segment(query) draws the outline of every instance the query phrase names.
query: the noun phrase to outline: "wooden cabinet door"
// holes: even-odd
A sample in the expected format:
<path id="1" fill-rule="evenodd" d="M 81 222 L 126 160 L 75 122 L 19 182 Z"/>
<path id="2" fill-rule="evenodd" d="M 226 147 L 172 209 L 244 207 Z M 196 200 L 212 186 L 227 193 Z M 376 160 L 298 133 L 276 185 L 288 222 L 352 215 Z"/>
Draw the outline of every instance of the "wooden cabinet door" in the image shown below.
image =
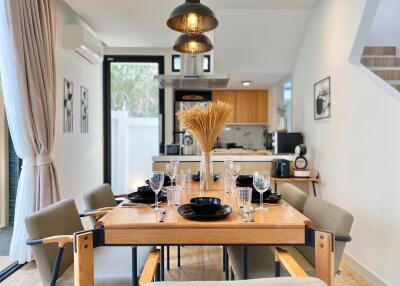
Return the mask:
<path id="1" fill-rule="evenodd" d="M 259 90 L 261 91 L 257 91 L 256 100 L 256 115 L 255 122 L 258 123 L 268 123 L 268 91 L 264 90 Z"/>
<path id="2" fill-rule="evenodd" d="M 243 91 L 241 90 L 236 92 L 236 122 L 239 123 L 255 123 L 256 117 L 257 92 L 255 91 Z"/>
<path id="3" fill-rule="evenodd" d="M 212 94 L 212 101 L 220 101 L 225 102 L 233 106 L 233 112 L 232 116 L 228 119 L 228 123 L 236 123 L 236 97 L 236 91 L 232 90 L 214 90 Z"/>

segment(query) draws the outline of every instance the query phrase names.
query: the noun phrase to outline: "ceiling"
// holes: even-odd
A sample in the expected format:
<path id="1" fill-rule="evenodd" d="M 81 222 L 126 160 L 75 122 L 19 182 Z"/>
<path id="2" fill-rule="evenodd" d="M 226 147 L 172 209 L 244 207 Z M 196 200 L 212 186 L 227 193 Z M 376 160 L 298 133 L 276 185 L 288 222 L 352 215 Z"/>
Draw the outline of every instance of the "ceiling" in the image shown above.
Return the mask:
<path id="1" fill-rule="evenodd" d="M 201 0 L 204 4 L 212 8 L 216 14 L 220 24 L 209 36 L 214 43 L 214 73 L 230 74 L 229 88 L 243 88 L 240 83 L 243 79 L 253 81 L 251 88 L 268 88 L 286 78 L 292 73 L 313 8 L 319 4 L 320 0 Z M 135 48 L 170 48 L 179 34 L 166 26 L 166 21 L 174 8 L 184 2 L 183 0 L 65 0 L 76 13 L 95 31 L 97 35 L 108 47 Z"/>
<path id="2" fill-rule="evenodd" d="M 171 46 L 176 38 L 177 33 L 167 28 L 166 23 L 170 13 L 175 7 L 184 2 L 183 0 L 83 0 L 65 0 L 77 14 L 87 22 L 104 42 L 108 47 L 164 47 Z M 204 0 L 201 2 L 216 10 L 217 17 L 219 9 L 310 9 L 316 6 L 320 0 L 211 0 Z"/>

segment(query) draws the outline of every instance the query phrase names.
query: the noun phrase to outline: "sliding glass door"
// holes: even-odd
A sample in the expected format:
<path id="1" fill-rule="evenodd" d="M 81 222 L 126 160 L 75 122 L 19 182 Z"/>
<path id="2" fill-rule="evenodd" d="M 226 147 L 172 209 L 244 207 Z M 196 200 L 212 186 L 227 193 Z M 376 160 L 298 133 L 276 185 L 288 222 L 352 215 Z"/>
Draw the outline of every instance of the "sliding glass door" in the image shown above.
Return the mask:
<path id="1" fill-rule="evenodd" d="M 105 106 L 104 114 L 105 122 L 105 182 L 111 182 L 114 193 L 126 193 L 139 186 L 143 185 L 152 170 L 152 157 L 163 151 L 164 141 L 163 123 L 164 119 L 163 113 L 164 107 L 164 91 L 159 89 L 158 84 L 153 75 L 164 74 L 164 58 L 156 56 L 106 56 L 104 64 L 104 75 L 105 84 L 104 88 Z"/>

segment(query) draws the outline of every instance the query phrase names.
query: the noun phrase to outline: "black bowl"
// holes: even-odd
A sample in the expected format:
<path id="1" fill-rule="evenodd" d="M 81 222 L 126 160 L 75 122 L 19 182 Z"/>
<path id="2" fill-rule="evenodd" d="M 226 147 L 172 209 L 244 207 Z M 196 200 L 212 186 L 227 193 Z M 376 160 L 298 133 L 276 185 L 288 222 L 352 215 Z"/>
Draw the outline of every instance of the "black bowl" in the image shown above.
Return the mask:
<path id="1" fill-rule="evenodd" d="M 193 211 L 197 213 L 197 214 L 210 215 L 215 214 L 218 210 L 219 209 L 221 204 L 221 200 L 219 198 L 211 197 L 195 197 L 197 198 L 192 198 L 190 201 Z"/>
<path id="2" fill-rule="evenodd" d="M 155 196 L 155 194 L 151 187 L 149 186 L 142 186 L 137 188 L 137 192 L 140 196 L 144 198 L 153 197 Z"/>
<path id="3" fill-rule="evenodd" d="M 245 187 L 249 186 L 249 187 L 253 185 L 253 176 L 251 175 L 239 175 L 236 182 L 237 186 L 241 187 Z"/>

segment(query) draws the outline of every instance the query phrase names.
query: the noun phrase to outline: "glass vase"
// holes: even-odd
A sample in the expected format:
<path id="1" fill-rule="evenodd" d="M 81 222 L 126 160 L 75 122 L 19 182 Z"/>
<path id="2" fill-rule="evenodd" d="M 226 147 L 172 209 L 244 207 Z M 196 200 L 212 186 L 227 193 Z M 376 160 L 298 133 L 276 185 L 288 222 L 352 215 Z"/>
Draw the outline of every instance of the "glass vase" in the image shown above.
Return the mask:
<path id="1" fill-rule="evenodd" d="M 213 189 L 213 178 L 214 180 L 213 173 L 213 166 L 211 160 L 211 152 L 202 152 L 202 157 L 200 165 L 200 190 L 203 191 L 212 191 Z"/>

